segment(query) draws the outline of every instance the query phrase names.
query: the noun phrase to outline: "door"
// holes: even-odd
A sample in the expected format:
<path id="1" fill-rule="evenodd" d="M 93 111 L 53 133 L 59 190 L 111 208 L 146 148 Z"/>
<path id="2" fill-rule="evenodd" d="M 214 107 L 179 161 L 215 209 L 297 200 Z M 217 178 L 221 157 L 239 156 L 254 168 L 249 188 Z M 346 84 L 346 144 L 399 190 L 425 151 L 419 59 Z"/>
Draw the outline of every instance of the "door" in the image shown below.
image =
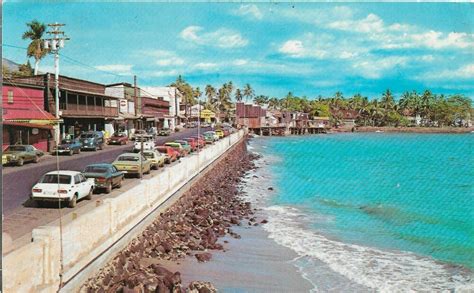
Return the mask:
<path id="1" fill-rule="evenodd" d="M 74 176 L 74 185 L 72 189 L 73 193 L 72 191 L 73 194 L 77 193 L 79 198 L 81 197 L 82 189 L 82 185 L 83 185 L 81 177 L 79 175 L 81 174 L 78 174 Z"/>
<path id="2" fill-rule="evenodd" d="M 112 183 L 114 185 L 116 185 L 120 183 L 121 179 L 121 175 L 115 167 L 116 166 L 111 166 L 109 172 L 111 173 Z"/>
<path id="3" fill-rule="evenodd" d="M 80 189 L 81 189 L 81 193 L 79 195 L 80 198 L 84 197 L 88 195 L 90 191 L 90 185 L 87 181 L 86 177 L 82 174 L 78 174 L 81 180 Z"/>

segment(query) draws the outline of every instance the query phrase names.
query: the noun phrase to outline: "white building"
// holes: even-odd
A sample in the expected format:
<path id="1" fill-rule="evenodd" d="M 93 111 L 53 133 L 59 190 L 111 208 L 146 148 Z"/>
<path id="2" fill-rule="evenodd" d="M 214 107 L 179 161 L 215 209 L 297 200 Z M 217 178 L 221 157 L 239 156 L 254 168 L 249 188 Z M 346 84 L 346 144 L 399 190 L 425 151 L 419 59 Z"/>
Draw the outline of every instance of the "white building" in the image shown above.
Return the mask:
<path id="1" fill-rule="evenodd" d="M 180 125 L 183 118 L 184 118 L 180 112 L 180 105 L 182 101 L 182 95 L 180 91 L 175 87 L 142 87 L 145 92 L 157 97 L 162 97 L 162 99 L 169 102 L 170 104 L 169 116 L 165 121 L 164 125 L 168 124 L 169 128 L 173 130 L 179 125 Z"/>

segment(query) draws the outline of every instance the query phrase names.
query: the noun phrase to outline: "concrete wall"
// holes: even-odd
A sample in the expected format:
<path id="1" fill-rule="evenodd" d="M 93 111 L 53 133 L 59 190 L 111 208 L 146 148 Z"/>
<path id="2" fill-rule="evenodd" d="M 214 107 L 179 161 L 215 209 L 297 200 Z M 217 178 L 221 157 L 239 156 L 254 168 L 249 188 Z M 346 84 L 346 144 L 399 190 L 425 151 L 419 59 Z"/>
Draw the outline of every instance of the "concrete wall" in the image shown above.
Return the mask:
<path id="1" fill-rule="evenodd" d="M 181 159 L 181 163 L 165 168 L 163 172 L 156 174 L 151 178 L 142 180 L 141 184 L 134 187 L 114 198 L 107 198 L 98 206 L 63 226 L 61 234 L 58 226 L 43 226 L 33 230 L 32 242 L 4 256 L 3 261 L 3 287 L 5 292 L 57 292 L 60 283 L 61 261 L 61 253 L 63 257 L 63 283 L 71 278 L 97 256 L 101 254 L 153 210 L 165 201 L 184 185 L 201 170 L 210 164 L 245 135 L 242 130 L 229 136 L 202 150 L 199 155 L 194 155 Z M 60 246 L 61 241 L 60 235 L 62 235 L 62 251 Z"/>

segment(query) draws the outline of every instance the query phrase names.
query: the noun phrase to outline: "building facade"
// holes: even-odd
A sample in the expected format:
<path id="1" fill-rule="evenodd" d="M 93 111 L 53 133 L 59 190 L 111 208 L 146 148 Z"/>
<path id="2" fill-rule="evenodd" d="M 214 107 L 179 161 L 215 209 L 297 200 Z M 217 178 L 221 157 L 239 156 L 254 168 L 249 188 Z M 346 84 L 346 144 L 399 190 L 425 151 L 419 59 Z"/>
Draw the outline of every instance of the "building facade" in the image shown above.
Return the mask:
<path id="1" fill-rule="evenodd" d="M 44 87 L 35 85 L 7 82 L 3 82 L 2 91 L 2 120 L 3 142 L 2 149 L 11 144 L 30 144 L 39 149 L 46 152 L 51 150 L 53 143 L 53 125 L 57 123 L 57 119 L 51 114 L 45 110 L 44 99 Z"/>

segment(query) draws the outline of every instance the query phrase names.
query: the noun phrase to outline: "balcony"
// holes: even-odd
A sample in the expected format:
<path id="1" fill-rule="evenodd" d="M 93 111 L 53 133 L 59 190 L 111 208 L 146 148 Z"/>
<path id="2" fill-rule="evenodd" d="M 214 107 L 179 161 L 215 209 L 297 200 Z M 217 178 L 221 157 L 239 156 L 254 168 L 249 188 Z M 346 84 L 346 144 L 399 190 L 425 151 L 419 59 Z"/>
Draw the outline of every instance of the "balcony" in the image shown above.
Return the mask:
<path id="1" fill-rule="evenodd" d="M 62 109 L 62 117 L 76 117 L 78 116 L 83 117 L 114 117 L 118 116 L 118 107 L 106 107 L 90 105 L 74 104 L 65 104 L 65 109 Z"/>

